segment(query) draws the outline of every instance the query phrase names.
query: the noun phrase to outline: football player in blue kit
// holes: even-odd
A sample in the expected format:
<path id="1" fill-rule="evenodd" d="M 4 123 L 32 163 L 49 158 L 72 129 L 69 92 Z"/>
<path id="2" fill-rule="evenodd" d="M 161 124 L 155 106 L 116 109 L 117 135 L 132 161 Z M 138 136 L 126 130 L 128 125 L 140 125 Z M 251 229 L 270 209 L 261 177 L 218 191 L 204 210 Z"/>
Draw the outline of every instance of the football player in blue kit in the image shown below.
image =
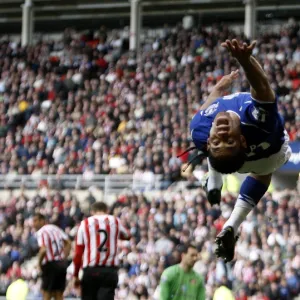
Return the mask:
<path id="1" fill-rule="evenodd" d="M 237 40 L 227 41 L 221 45 L 226 48 L 239 63 L 244 71 L 251 88 L 250 93 L 237 93 L 225 96 L 224 93 L 238 76 L 239 70 L 225 76 L 217 83 L 212 92 L 190 123 L 190 130 L 192 139 L 197 149 L 208 156 L 209 175 L 206 188 L 208 199 L 211 205 L 220 203 L 222 184 L 222 174 L 227 174 L 235 172 L 244 173 L 250 173 L 243 183 L 232 213 L 216 239 L 217 246 L 216 254 L 227 262 L 234 258 L 234 251 L 237 238 L 237 232 L 239 227 L 249 213 L 256 205 L 266 192 L 271 181 L 272 173 L 284 164 L 290 157 L 291 151 L 288 145 L 288 138 L 285 132 L 283 122 L 278 112 L 277 105 L 277 98 L 269 83 L 266 75 L 259 63 L 251 54 L 255 46 L 255 41 L 249 45 L 245 43 L 239 44 Z"/>

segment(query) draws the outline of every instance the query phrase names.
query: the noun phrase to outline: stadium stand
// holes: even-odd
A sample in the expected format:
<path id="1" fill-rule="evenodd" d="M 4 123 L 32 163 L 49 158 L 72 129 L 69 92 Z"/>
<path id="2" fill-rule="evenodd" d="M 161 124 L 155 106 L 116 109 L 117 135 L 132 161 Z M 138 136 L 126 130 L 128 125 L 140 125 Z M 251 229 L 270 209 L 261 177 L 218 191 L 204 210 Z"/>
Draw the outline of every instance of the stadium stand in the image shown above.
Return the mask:
<path id="1" fill-rule="evenodd" d="M 1 174 L 116 174 L 146 171 L 166 175 L 166 180 L 171 182 L 180 175 L 180 166 L 188 160 L 188 154 L 177 160 L 176 156 L 189 146 L 188 122 L 199 107 L 199 99 L 205 100 L 216 80 L 235 66 L 235 62 L 219 47 L 220 41 L 227 37 L 231 38 L 236 35 L 224 26 L 214 25 L 209 32 L 202 28 L 200 30 L 186 31 L 180 26 L 172 30 L 166 27 L 163 37 L 145 43 L 141 61 L 137 61 L 132 55 L 122 53 L 123 39 L 114 32 L 109 36 L 105 29 L 101 29 L 95 39 L 93 34 L 82 36 L 67 30 L 64 35 L 64 40 L 56 42 L 42 42 L 33 48 L 22 49 L 15 43 L 1 42 L 1 75 L 0 90 L 2 94 L 0 138 L 1 156 Z M 285 25 L 280 34 L 264 33 L 259 40 L 256 54 L 261 61 L 279 97 L 279 109 L 286 121 L 286 127 L 292 140 L 300 140 L 299 77 L 300 49 L 298 45 L 298 36 L 299 24 L 294 23 Z M 231 91 L 246 91 L 248 87 L 245 78 L 242 77 Z"/>
<path id="2" fill-rule="evenodd" d="M 112 213 L 121 216 L 121 220 L 130 227 L 133 237 L 130 242 L 123 242 L 119 256 L 122 262 L 120 273 L 120 283 L 116 299 L 147 299 L 154 294 L 161 274 L 164 269 L 180 260 L 179 249 L 180 245 L 194 240 L 201 251 L 200 259 L 194 268 L 206 277 L 208 296 L 212 296 L 215 289 L 221 284 L 227 284 L 241 300 L 262 292 L 267 299 L 289 299 L 299 293 L 299 277 L 297 273 L 300 267 L 299 202 L 299 193 L 291 190 L 275 191 L 265 197 L 244 224 L 237 250 L 237 258 L 234 266 L 218 261 L 213 253 L 215 236 L 221 229 L 233 206 L 235 198 L 233 193 L 224 193 L 223 215 L 217 208 L 212 209 L 206 201 L 204 192 L 200 189 L 177 192 L 161 192 L 158 196 L 147 197 L 143 194 L 122 194 L 112 208 Z M 8 204 L 1 208 L 2 232 L 0 254 L 2 276 L 0 280 L 3 294 L 10 281 L 22 275 L 29 283 L 30 295 L 34 300 L 39 294 L 39 282 L 33 260 L 30 264 L 27 260 L 35 247 L 35 241 L 29 228 L 33 212 L 40 211 L 46 214 L 50 221 L 64 229 L 71 237 L 75 235 L 77 226 L 83 215 L 74 194 L 70 193 L 64 198 L 60 192 L 50 190 L 47 197 L 37 195 L 29 199 L 23 194 L 10 196 Z M 75 296 L 75 291 L 69 285 L 65 296 Z M 95 198 L 91 195 L 87 201 L 92 204 Z M 26 264 L 20 265 L 25 260 Z"/>
<path id="3" fill-rule="evenodd" d="M 62 40 L 38 43 L 35 47 L 21 48 L 16 42 L 2 41 L 0 45 L 1 78 L 0 83 L 0 146 L 1 174 L 8 176 L 30 174 L 34 176 L 45 175 L 83 174 L 91 177 L 95 174 L 122 174 L 131 173 L 151 179 L 155 174 L 162 174 L 164 188 L 182 177 L 181 168 L 193 154 L 188 154 L 178 159 L 177 155 L 189 146 L 188 122 L 208 95 L 215 81 L 237 65 L 219 45 L 226 38 L 244 38 L 223 24 L 185 31 L 180 24 L 175 28 L 164 27 L 161 37 L 145 40 L 141 57 L 136 59 L 133 54 L 124 51 L 126 42 L 116 31 L 110 32 L 103 28 L 96 32 L 81 34 L 70 29 L 66 30 Z M 202 190 L 195 185 L 196 179 L 192 173 L 187 173 L 188 188 L 175 192 L 164 190 L 155 194 L 143 192 L 121 194 L 111 210 L 131 229 L 132 241 L 123 243 L 120 255 L 122 262 L 116 299 L 150 299 L 155 293 L 163 269 L 179 261 L 179 245 L 195 240 L 201 252 L 201 259 L 195 267 L 206 279 L 208 297 L 212 298 L 215 288 L 225 284 L 236 293 L 238 300 L 251 299 L 291 299 L 300 293 L 300 278 L 299 191 L 293 190 L 273 191 L 267 194 L 244 224 L 237 248 L 237 259 L 233 266 L 216 259 L 213 253 L 214 239 L 229 215 L 235 200 L 234 193 L 223 193 L 222 216 L 219 209 L 209 207 Z M 40 211 L 74 237 L 78 223 L 88 211 L 76 198 L 76 191 L 65 193 L 48 187 L 45 181 L 34 196 L 12 191 L 0 209 L 1 238 L 0 249 L 1 272 L 0 279 L 0 292 L 4 294 L 10 282 L 20 276 L 28 281 L 31 298 L 38 299 L 40 281 L 30 261 L 35 252 L 36 243 L 29 227 L 33 212 Z M 279 108 L 285 120 L 287 130 L 292 141 L 300 141 L 300 66 L 299 23 L 291 20 L 278 32 L 263 32 L 258 40 L 256 55 L 262 63 L 279 98 Z M 230 92 L 249 90 L 245 78 L 242 76 Z M 75 292 L 70 285 L 66 290 L 66 296 L 75 296 Z M 198 161 L 202 173 L 206 172 L 205 162 Z M 93 203 L 96 199 L 91 193 L 85 203 Z"/>

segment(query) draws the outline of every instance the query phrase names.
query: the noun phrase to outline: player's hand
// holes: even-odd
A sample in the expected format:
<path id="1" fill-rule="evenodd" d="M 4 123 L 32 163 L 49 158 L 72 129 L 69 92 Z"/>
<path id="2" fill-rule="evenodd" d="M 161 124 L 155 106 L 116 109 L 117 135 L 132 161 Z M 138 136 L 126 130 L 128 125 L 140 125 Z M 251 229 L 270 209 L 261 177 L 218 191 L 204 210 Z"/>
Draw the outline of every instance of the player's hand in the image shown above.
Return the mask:
<path id="1" fill-rule="evenodd" d="M 232 71 L 230 74 L 223 76 L 221 80 L 217 83 L 216 88 L 223 91 L 229 89 L 232 84 L 234 80 L 238 78 L 239 74 L 239 70 L 234 70 L 236 71 Z"/>
<path id="2" fill-rule="evenodd" d="M 253 41 L 249 46 L 247 43 L 240 44 L 236 39 L 231 40 L 233 41 L 227 40 L 225 41 L 227 42 L 222 43 L 221 46 L 225 47 L 231 54 L 234 57 L 238 60 L 240 64 L 242 64 L 248 62 L 252 53 L 253 49 L 255 48 L 256 42 L 257 41 Z"/>

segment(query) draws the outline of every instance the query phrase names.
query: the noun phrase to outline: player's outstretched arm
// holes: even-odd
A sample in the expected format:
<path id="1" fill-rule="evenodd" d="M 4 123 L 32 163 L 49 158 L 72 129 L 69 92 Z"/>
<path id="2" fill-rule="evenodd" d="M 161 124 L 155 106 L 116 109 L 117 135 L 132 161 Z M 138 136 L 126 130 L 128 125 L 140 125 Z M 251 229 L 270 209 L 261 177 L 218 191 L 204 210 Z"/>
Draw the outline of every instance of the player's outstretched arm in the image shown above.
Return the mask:
<path id="1" fill-rule="evenodd" d="M 232 71 L 230 74 L 223 76 L 221 80 L 215 85 L 212 91 L 205 102 L 200 108 L 200 110 L 203 110 L 209 107 L 216 99 L 221 97 L 223 96 L 225 91 L 230 87 L 235 79 L 238 78 L 239 74 L 239 70 L 235 70 L 237 71 Z"/>
<path id="2" fill-rule="evenodd" d="M 263 102 L 275 102 L 275 94 L 271 87 L 266 75 L 264 71 L 261 66 L 256 59 L 252 56 L 252 52 L 256 44 L 256 41 L 253 41 L 249 46 L 244 42 L 241 46 L 235 38 L 231 41 L 227 39 L 225 43 L 222 43 L 222 46 L 226 48 L 238 61 L 244 70 L 247 78 L 251 86 L 251 94 L 254 99 Z"/>

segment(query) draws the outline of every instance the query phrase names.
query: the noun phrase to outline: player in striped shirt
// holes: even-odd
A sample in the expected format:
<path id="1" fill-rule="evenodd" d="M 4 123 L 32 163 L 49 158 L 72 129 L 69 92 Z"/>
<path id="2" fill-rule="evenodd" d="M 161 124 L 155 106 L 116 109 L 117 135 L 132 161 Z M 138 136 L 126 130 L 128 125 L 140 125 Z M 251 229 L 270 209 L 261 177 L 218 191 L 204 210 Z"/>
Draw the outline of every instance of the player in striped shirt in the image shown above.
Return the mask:
<path id="1" fill-rule="evenodd" d="M 122 239 L 126 240 L 130 239 L 130 235 L 129 231 L 125 229 L 118 218 L 108 214 L 108 208 L 106 204 L 102 202 L 97 202 L 92 205 L 91 212 L 92 216 L 83 220 L 79 227 L 76 239 L 76 247 L 73 261 L 74 265 L 74 269 L 75 285 L 81 284 L 83 300 L 113 300 L 116 287 L 118 283 L 118 268 L 119 264 L 117 255 L 118 247 L 118 240 Z M 83 269 L 83 276 L 81 282 L 79 282 L 78 275 L 81 266 Z"/>
<path id="2" fill-rule="evenodd" d="M 53 298 L 56 300 L 62 300 L 66 282 L 66 275 L 67 263 L 66 259 L 70 253 L 71 243 L 67 236 L 60 228 L 55 225 L 50 224 L 46 224 L 46 217 L 38 213 L 33 216 L 33 226 L 36 231 L 36 236 L 39 247 L 38 259 L 38 263 L 42 273 L 42 284 L 43 300 L 49 300 Z"/>

